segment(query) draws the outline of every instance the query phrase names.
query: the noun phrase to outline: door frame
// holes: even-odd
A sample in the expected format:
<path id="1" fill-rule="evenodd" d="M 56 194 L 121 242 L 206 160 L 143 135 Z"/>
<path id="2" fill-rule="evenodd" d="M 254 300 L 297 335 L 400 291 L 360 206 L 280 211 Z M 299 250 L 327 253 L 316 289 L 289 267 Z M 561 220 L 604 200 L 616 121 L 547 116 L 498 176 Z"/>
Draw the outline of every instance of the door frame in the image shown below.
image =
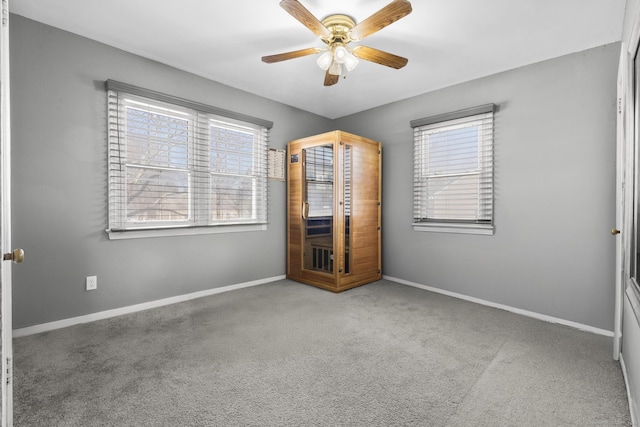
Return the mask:
<path id="1" fill-rule="evenodd" d="M 630 57 L 626 44 L 622 43 L 620 54 L 617 83 L 617 117 L 616 160 L 616 217 L 614 229 L 619 231 L 615 244 L 615 303 L 613 357 L 616 362 L 620 357 L 622 345 L 622 327 L 624 294 L 630 266 L 630 260 L 628 253 L 630 246 L 633 215 L 632 204 L 627 204 L 626 200 L 633 200 L 633 146 L 632 142 L 633 130 L 633 84 L 632 79 L 633 73 L 631 69 L 633 62 Z"/>
<path id="2" fill-rule="evenodd" d="M 11 159 L 10 96 L 9 49 L 9 0 L 2 0 L 0 35 L 0 192 L 0 255 L 11 251 L 11 171 L 10 167 Z M 2 410 L 1 423 L 2 427 L 9 427 L 13 425 L 13 358 L 12 335 L 12 268 L 10 263 L 6 263 L 0 260 L 1 304 L 0 308 L 1 322 L 1 380 Z"/>
<path id="3" fill-rule="evenodd" d="M 616 229 L 620 230 L 619 239 L 616 240 L 616 263 L 614 331 L 614 343 L 613 354 L 615 361 L 620 359 L 623 345 L 624 313 L 624 304 L 625 296 L 628 286 L 634 286 L 631 282 L 632 255 L 634 230 L 638 230 L 640 226 L 637 222 L 634 203 L 640 196 L 635 174 L 636 165 L 640 166 L 640 153 L 636 152 L 635 142 L 640 136 L 635 123 L 636 119 L 636 111 L 640 102 L 636 95 L 637 89 L 635 85 L 635 57 L 640 45 L 640 15 L 635 17 L 628 40 L 623 40 L 621 44 L 617 86 L 617 136 L 616 191 Z"/>
<path id="4" fill-rule="evenodd" d="M 638 139 L 640 135 L 640 87 L 635 86 L 640 77 L 635 75 L 637 68 L 635 62 L 640 42 L 640 8 L 626 13 L 633 14 L 631 30 L 628 36 L 621 41 L 620 64 L 618 72 L 617 127 L 618 161 L 616 167 L 618 191 L 621 198 L 616 205 L 616 220 L 621 232 L 617 244 L 621 245 L 620 251 L 616 248 L 616 306 L 614 328 L 614 358 L 620 362 L 627 389 L 632 423 L 634 427 L 640 418 L 639 408 L 640 388 L 640 364 L 638 356 L 640 352 L 640 295 L 632 277 L 634 267 L 633 263 L 638 252 L 635 246 L 639 244 L 635 235 L 640 226 L 638 222 L 637 205 L 640 195 L 636 169 L 640 168 L 640 153 L 638 149 Z M 636 281 L 640 272 L 640 266 L 635 266 Z"/>

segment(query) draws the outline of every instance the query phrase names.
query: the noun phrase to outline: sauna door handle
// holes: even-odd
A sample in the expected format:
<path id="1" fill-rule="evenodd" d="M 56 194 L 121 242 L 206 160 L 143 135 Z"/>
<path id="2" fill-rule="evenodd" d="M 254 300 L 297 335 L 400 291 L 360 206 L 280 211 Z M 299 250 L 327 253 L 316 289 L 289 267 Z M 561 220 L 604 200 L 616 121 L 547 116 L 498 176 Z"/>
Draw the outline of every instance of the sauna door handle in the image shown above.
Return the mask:
<path id="1" fill-rule="evenodd" d="M 307 220 L 309 209 L 309 203 L 305 201 L 302 206 L 302 218 L 305 220 Z"/>

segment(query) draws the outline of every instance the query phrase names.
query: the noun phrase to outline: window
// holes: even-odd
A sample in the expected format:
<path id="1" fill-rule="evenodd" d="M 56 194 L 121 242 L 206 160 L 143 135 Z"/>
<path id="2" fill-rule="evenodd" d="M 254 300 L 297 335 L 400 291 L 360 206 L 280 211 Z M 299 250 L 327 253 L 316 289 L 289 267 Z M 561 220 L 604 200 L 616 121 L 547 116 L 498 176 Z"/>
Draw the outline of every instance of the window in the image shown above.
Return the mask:
<path id="1" fill-rule="evenodd" d="M 187 234 L 254 229 L 264 229 L 267 221 L 267 147 L 270 123 L 265 121 L 176 98 L 109 80 L 107 84 L 108 94 L 109 180 L 109 238 L 138 237 L 158 235 Z"/>
<path id="2" fill-rule="evenodd" d="M 482 106 L 447 114 L 411 121 L 414 131 L 414 230 L 425 231 L 456 232 L 479 234 L 493 234 L 493 118 L 494 104 Z"/>

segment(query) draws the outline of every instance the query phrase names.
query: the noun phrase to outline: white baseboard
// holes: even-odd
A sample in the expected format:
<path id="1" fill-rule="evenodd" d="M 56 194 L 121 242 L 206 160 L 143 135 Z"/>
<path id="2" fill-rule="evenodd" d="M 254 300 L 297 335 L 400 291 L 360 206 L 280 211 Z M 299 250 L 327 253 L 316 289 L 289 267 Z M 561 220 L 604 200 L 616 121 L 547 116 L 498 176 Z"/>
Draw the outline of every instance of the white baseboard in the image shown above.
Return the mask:
<path id="1" fill-rule="evenodd" d="M 614 336 L 613 331 L 606 330 L 546 315 L 500 304 L 485 300 L 428 286 L 389 276 L 383 275 L 383 279 L 437 293 L 487 306 L 504 310 L 529 317 L 548 322 L 567 326 L 591 333 L 612 337 Z"/>
<path id="2" fill-rule="evenodd" d="M 631 421 L 633 427 L 638 427 L 638 417 L 640 414 L 637 413 L 638 409 L 635 404 L 632 394 L 629 381 L 625 361 L 624 363 L 624 358 L 622 354 L 620 354 L 620 358 L 619 360 L 623 375 L 627 392 L 628 399 L 630 410 Z"/>
<path id="3" fill-rule="evenodd" d="M 13 337 L 17 338 L 62 328 L 84 323 L 110 318 L 141 311 L 186 301 L 221 293 L 268 283 L 284 279 L 287 277 L 283 275 L 238 284 L 230 285 L 163 299 L 124 307 L 90 314 L 61 320 L 27 327 L 13 330 Z"/>
<path id="4" fill-rule="evenodd" d="M 173 297 L 95 313 L 32 326 L 13 330 L 13 336 L 17 338 L 80 324 L 114 317 L 186 301 L 212 295 L 230 291 L 259 285 L 285 279 L 286 275 L 282 275 L 238 284 L 230 285 Z M 468 296 L 389 276 L 383 275 L 384 279 L 398 283 L 468 301 L 549 322 L 571 327 L 600 335 L 613 337 L 613 332 L 566 320 L 504 305 Z"/>

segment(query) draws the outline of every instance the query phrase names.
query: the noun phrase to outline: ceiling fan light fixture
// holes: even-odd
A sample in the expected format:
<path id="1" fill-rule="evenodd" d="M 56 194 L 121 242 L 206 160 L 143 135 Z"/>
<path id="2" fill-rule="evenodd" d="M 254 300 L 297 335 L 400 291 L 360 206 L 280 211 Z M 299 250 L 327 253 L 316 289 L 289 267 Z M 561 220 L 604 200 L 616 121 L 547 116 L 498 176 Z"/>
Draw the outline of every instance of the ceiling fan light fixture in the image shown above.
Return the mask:
<path id="1" fill-rule="evenodd" d="M 328 50 L 324 52 L 318 57 L 317 62 L 318 66 L 325 71 L 329 69 L 333 61 L 333 56 L 332 51 Z"/>
<path id="2" fill-rule="evenodd" d="M 344 63 L 345 67 L 348 71 L 351 71 L 358 65 L 359 61 L 355 55 L 354 55 L 350 52 L 349 51 Z"/>
<path id="3" fill-rule="evenodd" d="M 329 74 L 334 75 L 340 76 L 342 73 L 342 65 L 336 61 L 334 60 L 328 70 Z"/>
<path id="4" fill-rule="evenodd" d="M 350 54 L 346 47 L 342 45 L 338 45 L 334 50 L 334 60 L 340 64 L 341 64 L 345 63 L 349 54 Z"/>

